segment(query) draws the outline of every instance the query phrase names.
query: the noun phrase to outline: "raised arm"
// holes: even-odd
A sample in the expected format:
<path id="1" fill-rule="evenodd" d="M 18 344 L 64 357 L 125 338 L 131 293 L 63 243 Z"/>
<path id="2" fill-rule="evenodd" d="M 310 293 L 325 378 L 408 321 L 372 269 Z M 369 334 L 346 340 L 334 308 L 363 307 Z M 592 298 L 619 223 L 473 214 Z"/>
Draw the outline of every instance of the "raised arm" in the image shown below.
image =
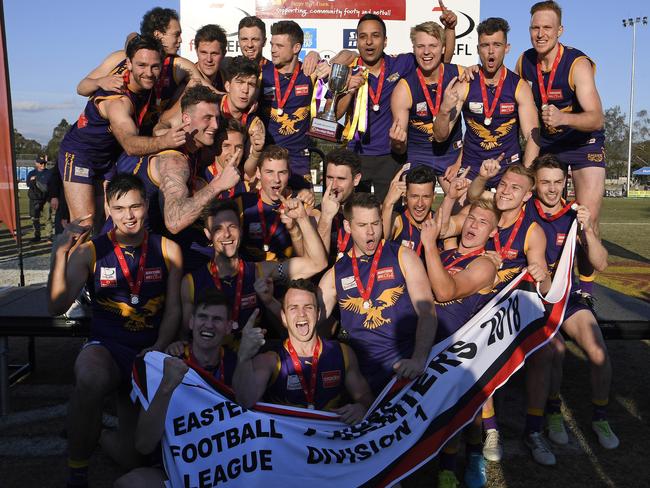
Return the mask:
<path id="1" fill-rule="evenodd" d="M 506 155 L 502 153 L 495 159 L 488 159 L 483 161 L 479 173 L 471 183 L 468 190 L 468 199 L 473 202 L 481 198 L 486 190 L 486 186 L 488 181 L 499 173 L 501 167 L 500 164 Z"/>
<path id="2" fill-rule="evenodd" d="M 516 93 L 516 99 L 518 106 L 518 112 L 521 134 L 525 141 L 525 150 L 523 159 L 523 163 L 527 168 L 531 165 L 533 161 L 539 154 L 539 119 L 537 109 L 534 100 L 532 90 L 526 81 L 521 78 Z"/>
<path id="3" fill-rule="evenodd" d="M 596 271 L 601 272 L 607 268 L 608 264 L 608 252 L 602 243 L 600 237 L 596 234 L 588 207 L 579 204 L 577 211 L 577 219 L 582 229 L 579 235 L 580 243 L 587 255 L 589 261 Z"/>
<path id="4" fill-rule="evenodd" d="M 323 194 L 321 204 L 321 210 L 317 222 L 317 230 L 325 249 L 327 255 L 329 255 L 331 246 L 331 240 L 332 224 L 334 219 L 338 213 L 340 208 L 340 203 L 336 195 L 332 194 L 331 189 L 332 184 L 329 184 Z"/>
<path id="5" fill-rule="evenodd" d="M 444 44 L 445 48 L 443 61 L 447 63 L 451 62 L 455 51 L 455 45 L 456 35 L 455 30 L 457 23 L 457 17 L 455 13 L 447 9 L 442 0 L 439 0 L 439 5 L 442 10 L 442 13 L 439 20 L 444 27 Z"/>
<path id="6" fill-rule="evenodd" d="M 190 178 L 190 171 L 185 156 L 180 153 L 172 151 L 158 155 L 156 159 L 163 202 L 163 213 L 166 227 L 171 233 L 176 234 L 191 225 L 201 214 L 204 209 L 218 194 L 231 188 L 236 185 L 240 177 L 239 172 L 235 166 L 234 161 L 239 159 L 239 149 L 224 166 L 218 177 L 214 179 L 208 184 L 190 196 L 187 184 Z"/>
<path id="7" fill-rule="evenodd" d="M 402 177 L 405 170 L 405 166 L 403 166 L 394 176 L 390 184 L 390 186 L 382 205 L 382 220 L 383 234 L 386 239 L 391 239 L 396 217 L 396 213 L 394 211 L 394 206 L 406 193 L 406 184 Z"/>
<path id="8" fill-rule="evenodd" d="M 107 91 L 119 91 L 123 86 L 123 76 L 118 74 L 110 75 L 111 71 L 122 61 L 126 58 L 125 50 L 120 50 L 112 53 L 103 60 L 101 64 L 90 72 L 86 77 L 81 80 L 77 86 L 77 93 L 82 96 L 88 97 L 92 95 L 97 89 L 101 88 Z"/>
<path id="9" fill-rule="evenodd" d="M 391 144 L 391 149 L 398 154 L 402 154 L 406 153 L 408 132 L 409 114 L 412 104 L 411 92 L 405 79 L 400 79 L 391 96 L 391 107 L 393 123 L 389 131 L 389 136 Z"/>
<path id="10" fill-rule="evenodd" d="M 265 144 L 265 127 L 263 122 L 257 117 L 248 130 L 248 136 L 250 144 L 250 150 L 247 159 L 245 160 L 243 168 L 246 175 L 250 178 L 254 178 L 258 166 L 259 158 Z"/>
<path id="11" fill-rule="evenodd" d="M 452 129 L 460 114 L 469 89 L 469 84 L 465 81 L 459 81 L 458 77 L 454 77 L 449 83 L 445 89 L 442 102 L 437 116 L 433 124 L 433 131 L 434 139 L 438 142 L 443 142 L 448 139 Z"/>

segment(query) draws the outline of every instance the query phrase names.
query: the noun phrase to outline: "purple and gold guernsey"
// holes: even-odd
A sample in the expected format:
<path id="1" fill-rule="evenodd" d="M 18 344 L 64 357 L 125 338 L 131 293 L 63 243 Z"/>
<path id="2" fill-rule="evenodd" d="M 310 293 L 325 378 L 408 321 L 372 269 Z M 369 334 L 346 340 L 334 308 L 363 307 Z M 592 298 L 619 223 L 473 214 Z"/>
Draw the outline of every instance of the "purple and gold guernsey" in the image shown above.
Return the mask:
<path id="1" fill-rule="evenodd" d="M 413 352 L 418 317 L 412 304 L 407 288 L 399 257 L 403 247 L 397 242 L 383 241 L 382 252 L 377 265 L 368 308 L 364 308 L 364 301 L 356 283 L 350 254 L 345 254 L 334 264 L 334 278 L 341 317 L 340 321 L 344 336 L 347 335 L 349 344 L 357 355 L 361 372 L 368 381 L 375 395 L 383 388 L 393 375 L 393 366 L 398 360 L 411 357 Z M 357 258 L 360 281 L 367 287 L 374 257 L 365 255 Z"/>
<path id="2" fill-rule="evenodd" d="M 343 212 L 339 211 L 332 221 L 330 237 L 330 250 L 328 258 L 328 263 L 332 264 L 346 252 L 350 250 L 353 244 L 350 234 L 345 231 L 343 223 L 344 219 Z M 315 207 L 320 213 L 320 204 Z"/>
<path id="3" fill-rule="evenodd" d="M 425 261 L 425 256 L 422 243 L 421 242 L 421 224 L 418 224 L 412 217 L 408 209 L 406 209 L 398 214 L 398 218 L 396 219 L 391 240 L 399 243 L 403 246 L 407 247 L 415 251 L 424 263 Z M 442 241 L 438 240 L 437 245 L 438 249 L 442 251 Z M 433 218 L 434 213 L 431 211 L 429 218 Z"/>
<path id="4" fill-rule="evenodd" d="M 161 206 L 160 182 L 153 176 L 151 166 L 153 158 L 167 154 L 180 154 L 187 159 L 190 170 L 190 179 L 186 184 L 191 195 L 205 183 L 198 175 L 199 167 L 199 153 L 190 154 L 182 150 L 166 150 L 154 155 L 142 156 L 130 156 L 123 152 L 117 162 L 117 173 L 135 174 L 143 181 L 149 205 L 147 217 L 147 227 L 154 232 L 161 234 L 180 245 L 183 256 L 183 268 L 185 272 L 192 271 L 209 259 L 202 254 L 192 249 L 192 245 L 195 241 L 198 245 L 209 245 L 203 230 L 203 226 L 201 221 L 196 222 L 176 234 L 171 234 L 165 226 L 163 210 Z"/>
<path id="5" fill-rule="evenodd" d="M 110 122 L 100 114 L 98 106 L 103 101 L 121 98 L 126 98 L 132 103 L 134 123 L 139 127 L 143 116 L 150 108 L 152 93 L 150 89 L 137 94 L 127 89 L 123 92 L 110 92 L 99 89 L 89 99 L 82 113 L 63 138 L 58 155 L 58 167 L 63 181 L 91 184 L 95 178 L 108 179 L 117 159 L 122 151 L 121 147 L 110 126 Z"/>
<path id="6" fill-rule="evenodd" d="M 400 79 L 416 69 L 415 56 L 411 53 L 403 53 L 395 56 L 383 54 L 383 69 L 379 76 L 368 73 L 368 83 L 375 95 L 379 95 L 378 101 L 379 109 L 373 110 L 374 103 L 369 94 L 367 112 L 367 130 L 357 139 L 351 141 L 347 148 L 361 155 L 377 156 L 391 154 L 390 140 L 388 134 L 393 121 L 390 102 L 393 91 Z M 359 56 L 351 65 L 353 74 L 358 73 L 364 63 Z M 380 84 L 381 77 L 381 92 L 377 93 Z"/>
<path id="7" fill-rule="evenodd" d="M 605 163 L 604 146 L 604 130 L 598 130 L 590 132 L 583 132 L 566 126 L 555 128 L 547 127 L 540 122 L 541 131 L 540 144 L 540 154 L 551 153 L 556 155 L 564 163 L 576 169 L 583 167 L 596 166 L 604 167 Z M 545 93 L 548 98 L 547 103 L 555 106 L 563 112 L 572 113 L 579 113 L 584 112 L 577 98 L 573 76 L 573 70 L 576 62 L 582 59 L 587 59 L 595 70 L 595 63 L 585 54 L 577 49 L 559 44 L 559 59 L 552 84 L 549 91 L 549 79 L 551 72 L 542 72 Z M 517 63 L 517 71 L 522 78 L 530 83 L 532 88 L 534 99 L 540 113 L 543 103 L 537 71 L 537 52 L 531 48 L 522 54 Z"/>
<path id="8" fill-rule="evenodd" d="M 293 253 L 291 238 L 285 226 L 280 220 L 279 210 L 281 202 L 271 205 L 263 202 L 259 193 L 250 193 L 242 193 L 236 200 L 240 213 L 240 220 L 244 238 L 240 252 L 243 258 L 254 262 L 269 260 L 281 261 L 291 257 Z"/>
<path id="9" fill-rule="evenodd" d="M 435 341 L 437 343 L 443 340 L 457 331 L 493 297 L 492 286 L 476 293 L 460 299 L 457 299 L 446 302 L 436 302 L 435 307 L 438 325 Z M 455 274 L 467 268 L 471 263 L 482 255 L 482 253 L 467 257 L 463 260 L 463 254 L 459 253 L 457 249 L 451 249 L 440 252 L 440 257 L 443 265 L 451 275 Z"/>
<path id="10" fill-rule="evenodd" d="M 481 87 L 481 77 L 477 76 L 469 84 L 466 98 L 462 111 L 465 127 L 463 146 L 462 167 L 470 167 L 468 178 L 473 179 L 479 174 L 480 166 L 485 159 L 498 157 L 501 153 L 505 153 L 505 157 L 501 165 L 500 173 L 488 182 L 488 187 L 495 187 L 508 165 L 518 162 L 521 157 L 521 149 L 519 141 L 519 127 L 518 106 L 516 95 L 520 84 L 525 83 L 519 76 L 503 66 L 506 72 L 498 102 L 490 118 L 490 123 L 486 125 L 486 118 Z M 496 92 L 496 85 L 486 86 L 488 104 L 491 108 Z"/>
<path id="11" fill-rule="evenodd" d="M 418 69 L 411 71 L 402 78 L 399 83 L 405 85 L 411 99 L 411 106 L 409 113 L 407 148 L 408 162 L 414 167 L 421 164 L 432 168 L 437 176 L 441 176 L 449 166 L 455 163 L 463 143 L 460 118 L 452 128 L 449 138 L 441 144 L 435 141 L 433 135 L 433 116 L 429 107 L 421 84 L 418 75 Z M 437 95 L 440 90 L 442 93 L 452 79 L 462 74 L 463 68 L 455 64 L 445 64 L 440 65 L 439 69 L 443 70 L 443 79 L 442 88 L 438 89 L 438 82 L 427 85 L 429 96 L 435 108 Z"/>
<path id="12" fill-rule="evenodd" d="M 237 354 L 234 350 L 227 346 L 221 345 L 221 358 L 219 364 L 202 367 L 194 357 L 188 344 L 184 347 L 183 359 L 187 365 L 194 369 L 201 374 L 208 375 L 232 388 L 232 380 L 237 364 L 238 359 Z"/>
<path id="13" fill-rule="evenodd" d="M 262 97 L 259 102 L 260 106 L 258 112 L 266 128 L 266 145 L 273 144 L 286 148 L 289 152 L 290 168 L 293 177 L 291 185 L 294 186 L 296 178 L 306 180 L 310 178 L 309 140 L 307 133 L 310 123 L 310 112 L 314 83 L 312 78 L 305 75 L 302 71 L 302 63 L 298 62 L 294 72 L 288 74 L 278 73 L 278 77 L 280 93 L 276 93 L 275 76 L 275 65 L 268 60 L 262 67 L 261 78 Z"/>
<path id="14" fill-rule="evenodd" d="M 346 347 L 335 340 L 320 339 L 321 349 L 318 356 L 317 373 L 317 382 L 315 390 L 313 407 L 318 410 L 331 410 L 342 405 L 342 401 L 345 391 L 345 383 L 348 361 Z M 308 400 L 288 349 L 288 339 L 276 346 L 273 350 L 277 355 L 277 363 L 265 393 L 264 400 L 271 403 L 282 404 L 300 407 L 308 407 Z M 299 357 L 306 389 L 311 391 L 312 365 L 312 357 Z"/>
<path id="15" fill-rule="evenodd" d="M 244 270 L 241 286 L 241 295 L 237 298 L 238 275 L 226 277 L 219 277 L 219 282 L 228 302 L 233 321 L 237 322 L 238 327 L 232 331 L 233 336 L 238 339 L 241 335 L 241 331 L 256 308 L 260 307 L 261 303 L 258 299 L 254 286 L 257 276 L 263 277 L 260 263 L 242 261 Z M 185 275 L 183 279 L 187 283 L 191 300 L 195 305 L 205 289 L 217 289 L 217 283 L 212 274 L 211 262 Z"/>
<path id="16" fill-rule="evenodd" d="M 512 279 L 516 277 L 521 270 L 527 266 L 527 259 L 526 255 L 529 243 L 529 237 L 534 227 L 539 224 L 525 211 L 525 207 L 522 208 L 517 219 L 512 225 L 505 228 L 499 227 L 497 235 L 490 239 L 484 248 L 489 251 L 496 251 L 502 255 L 502 265 L 498 273 L 498 282 L 494 289 L 498 290 L 503 289 Z"/>
<path id="17" fill-rule="evenodd" d="M 159 78 L 154 88 L 154 99 L 144 118 L 139 131 L 140 135 L 151 135 L 154 127 L 158 121 L 161 114 L 169 107 L 171 102 L 178 90 L 180 83 L 176 78 L 175 62 L 178 57 L 177 55 L 167 55 L 162 62 L 160 74 Z M 126 58 L 112 70 L 110 74 L 123 74 L 126 70 Z"/>
<path id="18" fill-rule="evenodd" d="M 138 304 L 132 304 L 129 285 L 122 271 L 112 243 L 107 233 L 92 239 L 91 244 L 94 255 L 93 262 L 94 273 L 89 279 L 87 287 L 91 295 L 93 317 L 91 325 L 91 339 L 127 347 L 137 351 L 150 346 L 157 340 L 159 327 L 163 317 L 167 281 L 170 267 L 167 256 L 165 237 L 149 233 L 143 281 L 139 294 Z M 142 246 L 121 248 L 133 280 L 137 277 Z"/>
<path id="19" fill-rule="evenodd" d="M 576 212 L 570 208 L 573 202 L 569 203 L 562 201 L 563 205 L 561 209 L 554 214 L 549 214 L 544 212 L 539 202 L 536 198 L 532 198 L 526 203 L 525 210 L 528 218 L 536 222 L 544 231 L 547 240 L 545 256 L 549 270 L 554 270 L 560 258 L 566 238 L 568 234 L 572 224 L 576 217 Z"/>

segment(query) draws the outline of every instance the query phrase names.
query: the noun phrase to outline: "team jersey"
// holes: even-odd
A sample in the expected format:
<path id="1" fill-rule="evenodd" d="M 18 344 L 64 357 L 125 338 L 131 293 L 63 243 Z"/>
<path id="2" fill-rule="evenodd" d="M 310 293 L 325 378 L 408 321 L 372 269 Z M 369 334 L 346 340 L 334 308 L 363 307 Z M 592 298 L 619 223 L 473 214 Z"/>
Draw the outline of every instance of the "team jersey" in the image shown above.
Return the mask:
<path id="1" fill-rule="evenodd" d="M 424 263 L 425 257 L 423 247 L 421 240 L 421 223 L 419 224 L 413 219 L 408 209 L 406 209 L 399 214 L 395 222 L 396 224 L 393 229 L 392 240 L 397 242 L 404 246 L 414 250 Z M 438 240 L 437 243 L 439 249 L 442 250 L 442 242 Z M 433 218 L 433 212 L 430 213 L 430 218 Z"/>
<path id="2" fill-rule="evenodd" d="M 138 127 L 143 115 L 151 105 L 150 98 L 152 94 L 151 90 L 147 90 L 140 93 L 135 93 L 127 89 L 123 92 L 114 92 L 98 89 L 89 99 L 83 111 L 77 120 L 68 131 L 61 142 L 60 153 L 68 153 L 74 157 L 67 158 L 65 167 L 62 172 L 62 178 L 65 182 L 70 180 L 70 173 L 73 169 L 74 159 L 82 159 L 97 167 L 110 166 L 114 164 L 122 149 L 114 134 L 108 119 L 101 115 L 99 108 L 99 104 L 104 101 L 126 98 L 130 101 L 133 109 L 132 119 Z"/>
<path id="3" fill-rule="evenodd" d="M 155 234 L 148 234 L 147 253 L 142 284 L 138 296 L 138 303 L 134 304 L 131 299 L 131 293 L 127 279 L 124 275 L 110 238 L 107 234 L 102 234 L 90 241 L 93 254 L 92 273 L 87 284 L 91 297 L 93 317 L 91 324 L 91 338 L 105 340 L 140 349 L 151 346 L 158 339 L 158 332 L 163 316 L 165 301 L 166 287 L 170 266 L 167 256 L 166 238 Z M 142 247 L 122 246 L 121 248 L 133 282 L 137 279 Z"/>
<path id="4" fill-rule="evenodd" d="M 160 116 L 166 109 L 170 107 L 170 103 L 174 97 L 180 85 L 180 81 L 176 79 L 176 75 L 175 64 L 178 58 L 178 55 L 167 55 L 162 62 L 160 75 L 154 89 L 154 98 L 143 120 L 140 130 L 140 135 L 151 135 L 156 124 Z M 126 58 L 112 70 L 110 74 L 123 74 L 126 70 Z"/>
<path id="5" fill-rule="evenodd" d="M 268 204 L 263 201 L 259 193 L 243 193 L 236 200 L 239 207 L 241 226 L 244 238 L 240 252 L 245 259 L 253 261 L 276 260 L 283 260 L 292 256 L 293 252 L 291 239 L 289 232 L 281 221 L 279 211 L 281 203 Z"/>
<path id="6" fill-rule="evenodd" d="M 353 243 L 350 234 L 345 231 L 343 223 L 344 219 L 343 212 L 339 211 L 339 213 L 333 218 L 331 227 L 330 240 L 330 250 L 328 258 L 328 263 L 333 264 L 344 253 L 351 249 Z M 315 207 L 320 213 L 320 204 Z"/>
<path id="7" fill-rule="evenodd" d="M 550 72 L 542 73 L 544 89 L 548 96 L 548 103 L 567 113 L 580 113 L 584 111 L 579 102 L 576 93 L 573 75 L 574 65 L 581 59 L 587 59 L 595 69 L 595 63 L 585 54 L 577 49 L 559 44 L 560 57 L 551 88 L 547 91 Z M 583 145 L 604 144 L 604 130 L 584 132 L 566 126 L 555 128 L 545 126 L 540 120 L 541 131 L 540 144 L 541 153 L 550 152 L 554 153 L 576 148 Z M 541 117 L 541 108 L 543 104 L 537 70 L 537 52 L 531 48 L 523 53 L 517 62 L 517 71 L 522 78 L 531 84 L 533 95 Z"/>
<path id="8" fill-rule="evenodd" d="M 255 309 L 261 306 L 254 287 L 257 275 L 262 276 L 260 263 L 241 261 L 243 269 L 243 276 L 240 295 L 237 294 L 237 288 L 239 272 L 235 275 L 226 277 L 217 276 L 218 280 L 213 277 L 212 261 L 185 275 L 183 279 L 187 282 L 191 300 L 195 305 L 203 292 L 207 289 L 217 289 L 219 284 L 228 302 L 232 320 L 239 325 L 232 333 L 238 339 L 241 335 L 241 330 L 245 325 Z"/>
<path id="9" fill-rule="evenodd" d="M 216 197 L 219 199 L 232 199 L 236 198 L 242 194 L 250 191 L 250 187 L 248 182 L 240 180 L 235 186 L 228 190 L 222 192 Z M 222 168 L 216 160 L 205 168 L 203 173 L 205 181 L 209 183 L 221 173 Z"/>
<path id="10" fill-rule="evenodd" d="M 330 410 L 342 405 L 342 397 L 345 391 L 345 383 L 348 361 L 345 347 L 334 340 L 320 339 L 321 348 L 318 358 L 316 384 L 313 407 L 319 410 Z M 284 404 L 301 407 L 308 407 L 309 403 L 288 349 L 288 339 L 272 349 L 277 355 L 277 362 L 264 397 L 265 401 L 278 404 Z M 302 374 L 308 392 L 311 388 L 312 368 L 312 357 L 297 357 L 301 364 Z"/>
<path id="11" fill-rule="evenodd" d="M 352 151 L 362 155 L 384 155 L 392 153 L 388 134 L 393 121 L 390 102 L 393 91 L 400 79 L 415 70 L 416 65 L 415 56 L 409 52 L 397 55 L 383 55 L 384 69 L 383 75 L 376 76 L 370 73 L 368 75 L 368 85 L 377 96 L 380 81 L 382 86 L 378 102 L 379 110 L 373 110 L 374 103 L 369 94 L 367 112 L 367 129 L 359 138 L 351 141 L 348 147 Z M 356 74 L 364 63 L 359 56 L 352 64 L 352 74 Z"/>
<path id="12" fill-rule="evenodd" d="M 452 129 L 449 137 L 446 141 L 439 143 L 435 141 L 433 134 L 433 117 L 418 75 L 419 70 L 415 69 L 406 74 L 399 82 L 407 89 L 411 102 L 409 113 L 407 148 L 408 162 L 414 167 L 421 164 L 430 167 L 435 170 L 437 174 L 444 174 L 445 169 L 456 161 L 462 144 L 462 133 L 460 120 L 458 120 Z M 439 70 L 442 70 L 443 81 L 442 87 L 438 87 L 438 81 L 425 86 L 430 98 L 435 108 L 438 92 L 442 94 L 451 80 L 462 73 L 463 68 L 455 64 L 445 64 L 440 65 Z"/>
<path id="13" fill-rule="evenodd" d="M 411 357 L 413 352 L 418 317 L 411 302 L 400 261 L 401 246 L 397 242 L 383 241 L 383 246 L 374 277 L 374 284 L 366 308 L 355 279 L 351 255 L 347 253 L 340 257 L 334 266 L 334 276 L 343 333 L 349 337 L 349 343 L 357 355 L 361 372 L 375 393 L 381 390 L 393 375 L 393 366 L 398 360 Z M 368 283 L 374 256 L 363 256 L 357 258 L 360 279 L 365 288 Z"/>
<path id="14" fill-rule="evenodd" d="M 490 124 L 486 125 L 486 118 L 481 86 L 482 80 L 478 75 L 469 83 L 467 95 L 462 108 L 462 112 L 465 125 L 465 132 L 463 147 L 462 167 L 470 166 L 471 179 L 477 175 L 483 160 L 498 157 L 501 153 L 505 153 L 505 158 L 502 164 L 500 175 L 505 171 L 506 166 L 520 160 L 521 150 L 519 139 L 519 127 L 518 104 L 516 100 L 517 91 L 524 81 L 515 73 L 503 67 L 506 72 L 498 102 L 491 116 Z M 487 85 L 486 89 L 488 104 L 491 109 L 496 93 L 496 85 Z"/>
<path id="15" fill-rule="evenodd" d="M 446 302 L 436 302 L 435 306 L 438 325 L 435 342 L 439 342 L 456 332 L 492 298 L 492 286 L 463 298 L 453 300 Z M 443 265 L 451 275 L 455 274 L 465 269 L 474 261 L 482 255 L 479 254 L 463 259 L 463 254 L 459 253 L 457 249 L 451 249 L 440 252 L 440 257 Z"/>
<path id="16" fill-rule="evenodd" d="M 276 93 L 275 76 L 275 65 L 270 61 L 263 64 L 261 85 L 262 93 L 259 102 L 259 114 L 266 128 L 266 145 L 273 144 L 286 148 L 289 152 L 291 173 L 298 175 L 305 175 L 309 173 L 309 154 L 308 150 L 309 140 L 307 133 L 310 123 L 310 110 L 314 83 L 312 78 L 305 75 L 302 71 L 302 63 L 297 63 L 295 81 L 291 83 L 294 73 L 286 74 L 278 73 L 280 93 Z"/>
<path id="17" fill-rule="evenodd" d="M 529 242 L 529 237 L 534 228 L 537 224 L 526 212 L 523 206 L 517 220 L 511 225 L 505 228 L 499 227 L 498 232 L 493 238 L 489 240 L 485 247 L 486 250 L 500 252 L 502 259 L 502 265 L 498 273 L 498 282 L 496 289 L 502 289 L 528 264 L 526 254 L 528 250 Z"/>
<path id="18" fill-rule="evenodd" d="M 183 360 L 192 368 L 204 376 L 212 377 L 230 387 L 232 387 L 232 379 L 237 365 L 238 359 L 237 353 L 227 346 L 220 346 L 220 359 L 219 364 L 204 367 L 200 365 L 192 353 L 190 345 L 186 345 L 184 349 Z"/>

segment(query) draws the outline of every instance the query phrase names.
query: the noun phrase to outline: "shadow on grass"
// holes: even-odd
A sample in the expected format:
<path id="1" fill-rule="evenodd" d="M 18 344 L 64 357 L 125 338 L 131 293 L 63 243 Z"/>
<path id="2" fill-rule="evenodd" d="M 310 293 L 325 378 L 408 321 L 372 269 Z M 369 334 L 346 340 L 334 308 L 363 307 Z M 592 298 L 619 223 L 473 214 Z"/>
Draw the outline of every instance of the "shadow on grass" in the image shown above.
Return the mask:
<path id="1" fill-rule="evenodd" d="M 643 263 L 650 264 L 650 259 L 629 250 L 619 245 L 607 240 L 602 240 L 603 244 L 607 250 L 610 255 L 622 258 L 624 259 L 635 260 Z"/>

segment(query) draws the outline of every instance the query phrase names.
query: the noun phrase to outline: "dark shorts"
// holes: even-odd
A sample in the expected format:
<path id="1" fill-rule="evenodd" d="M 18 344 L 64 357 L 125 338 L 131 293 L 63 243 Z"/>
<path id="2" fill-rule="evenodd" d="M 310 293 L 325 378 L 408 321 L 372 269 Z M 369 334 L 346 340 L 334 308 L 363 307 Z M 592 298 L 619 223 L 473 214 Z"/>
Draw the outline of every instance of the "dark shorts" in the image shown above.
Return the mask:
<path id="1" fill-rule="evenodd" d="M 299 155 L 293 154 L 290 155 L 290 167 L 291 175 L 289 181 L 289 187 L 294 190 L 308 189 L 312 189 L 311 172 L 310 173 L 311 160 L 309 150 L 305 149 Z"/>
<path id="2" fill-rule="evenodd" d="M 120 388 L 126 388 L 130 391 L 131 383 L 132 366 L 136 356 L 143 348 L 135 348 L 121 344 L 111 340 L 92 337 L 83 345 L 82 349 L 91 346 L 101 346 L 108 350 L 119 369 L 120 373 Z"/>
<path id="3" fill-rule="evenodd" d="M 568 149 L 565 147 L 549 146 L 540 148 L 540 154 L 545 154 L 549 153 L 554 155 L 567 166 L 574 170 L 590 167 L 594 167 L 605 168 L 606 164 L 605 159 L 605 150 L 603 141 L 593 138 L 586 144 Z"/>
<path id="4" fill-rule="evenodd" d="M 60 149 L 58 159 L 58 168 L 63 182 L 72 182 L 93 185 L 95 181 L 110 180 L 115 172 L 115 165 L 113 161 L 98 163 L 92 161 L 82 153 L 76 152 L 70 152 Z"/>
<path id="5" fill-rule="evenodd" d="M 361 163 L 362 180 L 355 191 L 371 193 L 371 187 L 374 187 L 374 193 L 381 203 L 385 197 L 389 189 L 391 180 L 401 167 L 406 158 L 391 153 L 384 155 L 360 155 Z"/>
<path id="6" fill-rule="evenodd" d="M 571 316 L 578 312 L 582 310 L 587 310 L 593 314 L 592 310 L 586 302 L 579 293 L 571 293 L 568 300 L 567 307 L 565 312 L 564 321 L 568 320 Z"/>
<path id="7" fill-rule="evenodd" d="M 458 147 L 446 154 L 438 156 L 431 156 L 427 158 L 422 155 L 416 155 L 414 156 L 408 155 L 408 161 L 411 165 L 411 169 L 417 166 L 422 165 L 426 166 L 432 169 L 437 177 L 443 176 L 446 170 L 455 163 L 458 158 L 462 144 L 462 140 L 458 142 Z"/>

